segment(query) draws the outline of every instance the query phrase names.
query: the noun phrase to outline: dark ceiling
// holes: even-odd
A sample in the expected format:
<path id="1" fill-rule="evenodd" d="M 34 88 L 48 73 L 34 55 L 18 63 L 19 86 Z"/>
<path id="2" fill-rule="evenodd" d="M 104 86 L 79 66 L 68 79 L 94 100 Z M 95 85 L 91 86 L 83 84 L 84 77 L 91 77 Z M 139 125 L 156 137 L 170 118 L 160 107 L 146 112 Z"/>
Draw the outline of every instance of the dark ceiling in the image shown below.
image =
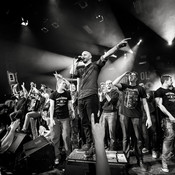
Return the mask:
<path id="1" fill-rule="evenodd" d="M 98 14 L 103 15 L 105 23 L 106 17 L 110 13 L 114 14 L 115 18 L 125 37 L 131 37 L 130 46 L 135 45 L 139 38 L 143 38 L 145 46 L 142 51 L 143 52 L 153 54 L 164 55 L 166 51 L 164 45 L 160 45 L 166 42 L 142 22 L 138 20 L 135 16 L 136 14 L 138 16 L 142 14 L 145 9 L 141 6 L 144 0 L 70 0 L 7 0 L 0 6 L 1 33 L 0 37 L 5 39 L 19 42 L 53 52 L 65 55 L 71 56 L 71 57 L 79 53 L 82 49 L 80 48 L 75 49 L 72 45 L 72 42 L 76 42 L 78 44 L 77 40 L 82 41 L 84 39 L 89 43 L 88 37 L 92 39 L 94 37 L 83 30 L 82 26 L 88 26 L 89 21 L 98 27 L 100 27 L 101 24 L 96 17 Z M 28 26 L 37 39 L 37 43 L 29 40 L 23 41 L 19 41 L 19 37 L 21 34 L 21 18 L 30 22 Z M 77 36 L 75 28 L 82 33 Z M 83 39 L 80 38 L 84 35 Z M 103 48 L 104 46 L 100 46 Z"/>
<path id="2" fill-rule="evenodd" d="M 22 41 L 26 44 L 41 48 L 49 51 L 61 54 L 72 56 L 78 52 L 82 49 L 72 50 L 69 48 L 70 42 L 74 42 L 76 39 L 80 40 L 81 35 L 77 37 L 74 29 L 76 27 L 82 34 L 82 35 L 86 35 L 86 40 L 88 43 L 88 37 L 94 37 L 84 32 L 82 26 L 87 25 L 88 27 L 89 20 L 90 21 L 99 27 L 101 25 L 96 17 L 99 14 L 103 15 L 105 23 L 106 17 L 110 11 L 115 17 L 115 18 L 125 37 L 131 37 L 132 39 L 129 44 L 132 46 L 136 43 L 139 38 L 143 38 L 146 45 L 146 47 L 142 50 L 146 50 L 144 52 L 155 52 L 159 51 L 163 54 L 164 50 L 162 45 L 161 47 L 161 42 L 164 43 L 163 39 L 154 32 L 141 21 L 136 18 L 135 15 L 140 16 L 145 9 L 141 7 L 143 0 L 70 0 L 10 0 L 5 0 L 1 6 L 0 14 L 1 22 L 1 38 L 17 41 L 19 41 L 19 37 L 21 33 L 21 18 L 25 19 L 29 21 L 29 25 L 28 26 L 37 39 L 38 43 L 33 42 L 29 40 L 27 41 Z"/>
<path id="3" fill-rule="evenodd" d="M 141 61 L 146 58 L 150 65 L 153 66 L 156 71 L 161 72 L 165 67 L 174 66 L 174 59 L 175 54 L 174 50 L 174 46 L 169 47 L 164 39 L 144 23 L 139 17 L 149 12 L 150 3 L 152 4 L 152 9 L 157 8 L 158 1 L 169 3 L 165 0 L 83 0 L 6 0 L 2 0 L 0 8 L 0 48 L 1 54 L 0 58 L 4 69 L 8 69 L 10 67 L 15 67 L 15 71 L 20 71 L 20 77 L 24 82 L 26 77 L 31 81 L 28 74 L 24 77 L 21 73 L 30 67 L 36 67 L 29 72 L 40 73 L 47 75 L 53 73 L 53 69 L 40 71 L 35 64 L 34 66 L 36 58 L 26 58 L 27 62 L 17 51 L 16 53 L 14 44 L 18 44 L 43 51 L 47 51 L 55 54 L 62 55 L 73 58 L 80 54 L 83 50 L 88 49 L 96 56 L 104 53 L 104 50 L 111 48 L 114 45 L 116 37 L 116 43 L 118 43 L 120 39 L 131 37 L 128 43 L 131 49 L 142 37 L 143 41 L 137 55 L 137 62 Z M 28 20 L 28 26 L 21 26 L 21 19 Z M 26 63 L 30 63 L 28 67 L 23 66 L 22 63 Z M 56 69 L 60 72 L 65 68 Z M 30 50 L 26 55 L 31 56 Z M 145 3 L 149 2 L 148 4 L 145 9 Z M 172 4 L 174 5 L 173 1 L 171 0 Z M 17 59 L 23 59 L 23 61 L 19 60 Z M 8 43 L 14 43 L 12 45 Z"/>

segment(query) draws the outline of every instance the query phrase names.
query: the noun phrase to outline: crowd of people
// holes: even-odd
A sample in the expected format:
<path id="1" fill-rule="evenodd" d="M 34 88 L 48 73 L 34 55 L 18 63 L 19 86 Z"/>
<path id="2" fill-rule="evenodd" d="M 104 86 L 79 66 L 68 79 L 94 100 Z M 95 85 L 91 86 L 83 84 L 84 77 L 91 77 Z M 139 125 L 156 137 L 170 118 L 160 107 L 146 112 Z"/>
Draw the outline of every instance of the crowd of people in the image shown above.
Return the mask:
<path id="1" fill-rule="evenodd" d="M 146 171 L 144 160 L 144 154 L 148 152 L 152 153 L 152 158 L 157 159 L 162 152 L 162 170 L 169 173 L 168 160 L 173 156 L 173 146 L 175 134 L 174 126 L 175 120 L 175 90 L 173 84 L 171 75 L 162 75 L 160 79 L 162 84 L 160 88 L 154 92 L 148 89 L 138 82 L 138 73 L 133 71 L 131 72 L 126 72 L 114 80 L 109 80 L 102 82 L 98 86 L 98 75 L 110 56 L 119 49 L 127 44 L 127 39 L 122 41 L 100 57 L 97 61 L 93 61 L 91 52 L 83 51 L 81 56 L 74 63 L 70 71 L 71 76 L 78 78 L 79 83 L 70 82 L 60 74 L 55 73 L 56 87 L 52 90 L 42 83 L 40 88 L 37 88 L 36 83 L 30 82 L 30 90 L 26 90 L 24 82 L 21 86 L 19 84 L 15 84 L 12 89 L 12 98 L 1 104 L 0 125 L 1 128 L 0 133 L 1 138 L 0 145 L 0 155 L 6 152 L 12 143 L 14 136 L 14 132 L 21 132 L 29 135 L 33 140 L 39 136 L 43 136 L 53 143 L 55 151 L 55 163 L 58 164 L 61 160 L 63 151 L 67 157 L 75 147 L 84 152 L 84 156 L 87 158 L 96 154 L 97 161 L 96 165 L 97 175 L 110 174 L 110 171 L 105 152 L 105 149 L 117 151 L 117 138 L 120 131 L 117 125 L 121 125 L 122 139 L 122 149 L 129 163 L 133 149 L 138 164 L 143 171 Z M 127 78 L 127 82 L 121 83 L 122 78 Z M 162 135 L 158 134 L 161 127 Z"/>

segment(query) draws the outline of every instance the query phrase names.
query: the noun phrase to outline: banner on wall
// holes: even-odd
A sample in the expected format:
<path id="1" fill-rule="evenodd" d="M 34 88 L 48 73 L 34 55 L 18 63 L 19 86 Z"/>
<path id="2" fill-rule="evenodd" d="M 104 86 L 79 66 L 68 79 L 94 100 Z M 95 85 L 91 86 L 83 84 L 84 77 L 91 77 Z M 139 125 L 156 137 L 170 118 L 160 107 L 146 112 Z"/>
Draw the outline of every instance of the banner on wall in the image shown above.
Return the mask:
<path id="1" fill-rule="evenodd" d="M 8 81 L 11 91 L 12 91 L 14 85 L 18 83 L 17 73 L 15 72 L 16 73 L 8 71 L 7 72 Z"/>
<path id="2" fill-rule="evenodd" d="M 147 62 L 143 63 L 145 64 L 139 64 L 135 65 L 135 69 L 138 74 L 139 78 L 138 76 L 139 80 L 138 78 L 139 83 L 143 83 L 146 89 L 153 90 L 154 88 L 154 86 L 158 78 L 158 76 L 156 72 L 152 66 Z"/>

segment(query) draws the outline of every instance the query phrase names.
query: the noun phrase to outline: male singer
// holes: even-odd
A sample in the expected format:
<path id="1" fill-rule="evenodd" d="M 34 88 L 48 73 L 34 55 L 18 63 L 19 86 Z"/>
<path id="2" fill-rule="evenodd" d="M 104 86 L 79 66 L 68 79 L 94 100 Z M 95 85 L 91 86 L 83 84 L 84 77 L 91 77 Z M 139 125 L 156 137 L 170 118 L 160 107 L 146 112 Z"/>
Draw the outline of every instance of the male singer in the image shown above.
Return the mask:
<path id="1" fill-rule="evenodd" d="M 83 130 L 85 135 L 86 142 L 87 143 L 82 146 L 81 151 L 85 151 L 85 157 L 92 156 L 93 152 L 93 148 L 92 144 L 93 140 L 92 139 L 91 124 L 90 120 L 92 112 L 94 115 L 95 121 L 97 121 L 97 115 L 99 107 L 98 90 L 98 86 L 97 82 L 98 76 L 102 67 L 104 66 L 109 56 L 116 52 L 119 48 L 124 47 L 126 46 L 127 42 L 128 39 L 123 39 L 120 43 L 116 45 L 100 57 L 98 61 L 92 62 L 92 54 L 88 51 L 83 51 L 82 53 L 75 62 L 70 71 L 70 74 L 80 78 L 79 92 L 78 101 L 78 106 Z M 84 68 L 79 68 L 81 69 L 77 69 L 79 62 L 83 62 L 85 66 Z"/>

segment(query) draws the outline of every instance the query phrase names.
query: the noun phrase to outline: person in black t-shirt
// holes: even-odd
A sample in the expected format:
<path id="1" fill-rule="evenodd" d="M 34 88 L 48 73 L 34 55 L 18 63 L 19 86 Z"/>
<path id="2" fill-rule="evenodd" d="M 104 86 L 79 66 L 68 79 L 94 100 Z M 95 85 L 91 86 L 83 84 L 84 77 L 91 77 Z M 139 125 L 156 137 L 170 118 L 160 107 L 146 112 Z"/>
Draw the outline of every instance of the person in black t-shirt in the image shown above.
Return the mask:
<path id="1" fill-rule="evenodd" d="M 158 88 L 155 93 L 155 97 L 156 103 L 159 108 L 163 113 L 164 115 L 162 119 L 162 128 L 164 133 L 164 137 L 162 151 L 162 170 L 165 172 L 169 172 L 168 163 L 167 165 L 169 154 L 173 149 L 172 145 L 173 145 L 175 137 L 175 89 L 170 87 L 173 85 L 172 78 L 170 75 L 162 75 L 161 78 L 162 87 Z"/>
<path id="2" fill-rule="evenodd" d="M 68 86 L 65 80 L 63 79 L 59 79 L 59 81 L 57 81 L 57 88 L 50 96 L 50 122 L 51 138 L 52 142 L 53 140 L 55 150 L 55 154 L 56 158 L 55 163 L 58 164 L 61 158 L 61 153 L 59 149 L 60 145 L 60 135 L 62 132 L 63 141 L 67 156 L 69 155 L 71 151 L 70 138 L 70 118 L 69 114 L 70 110 L 72 111 L 72 115 L 74 115 L 74 112 L 72 103 L 71 98 L 70 91 L 67 91 L 68 88 L 66 87 Z"/>
<path id="3" fill-rule="evenodd" d="M 133 127 L 135 137 L 134 138 L 136 139 L 133 139 L 135 148 L 135 153 L 138 165 L 142 168 L 141 169 L 145 171 L 146 169 L 143 163 L 142 146 L 142 142 L 141 131 L 140 122 L 142 115 L 142 110 L 141 106 L 143 103 L 143 107 L 146 113 L 147 121 L 146 119 L 146 124 L 147 128 L 151 127 L 152 124 L 149 110 L 148 105 L 146 99 L 146 93 L 144 88 L 138 85 L 137 86 L 138 74 L 135 72 L 126 72 L 119 77 L 114 80 L 113 84 L 118 87 L 118 89 L 122 91 L 124 96 L 123 97 L 123 113 L 124 117 L 123 120 L 123 124 L 126 130 L 122 130 L 126 132 L 126 133 L 122 134 L 126 136 L 125 140 L 123 140 L 123 149 L 129 159 L 130 145 L 130 139 L 129 139 L 132 133 L 131 127 Z M 120 82 L 120 81 L 126 74 L 128 77 L 129 84 L 118 83 Z"/>

